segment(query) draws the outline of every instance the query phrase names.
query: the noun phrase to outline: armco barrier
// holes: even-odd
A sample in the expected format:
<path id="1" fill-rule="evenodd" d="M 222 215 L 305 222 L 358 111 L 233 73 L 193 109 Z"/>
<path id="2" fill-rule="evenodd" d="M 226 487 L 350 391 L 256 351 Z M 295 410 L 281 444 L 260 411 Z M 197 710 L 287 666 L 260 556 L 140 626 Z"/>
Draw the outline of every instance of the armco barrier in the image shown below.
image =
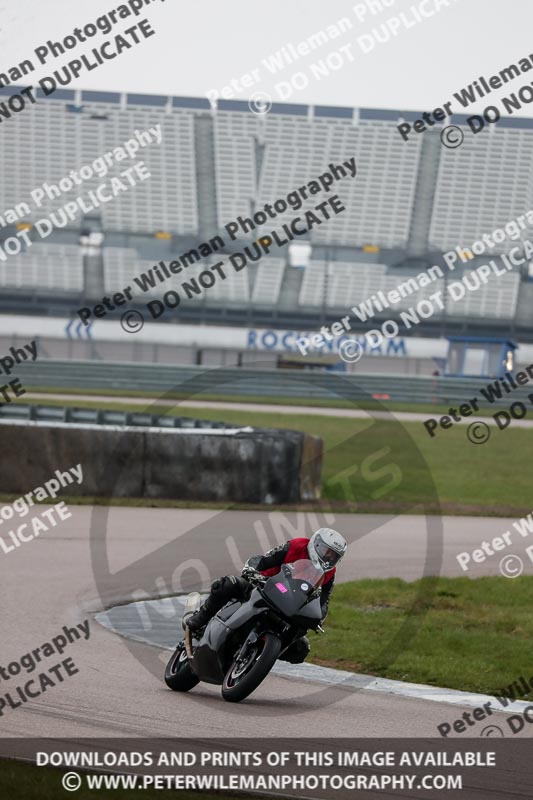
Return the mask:
<path id="1" fill-rule="evenodd" d="M 118 410 L 109 410 L 97 408 L 80 408 L 73 406 L 55 406 L 40 404 L 24 404 L 18 401 L 14 403 L 8 403 L 0 406 L 0 419 L 5 419 L 35 422 L 66 422 L 70 423 L 135 427 L 149 427 L 167 429 L 171 428 L 217 430 L 230 429 L 235 430 L 235 425 L 203 419 L 195 419 L 191 417 L 180 417 L 168 414 L 160 415 L 142 411 L 138 412 L 130 412 Z M 254 430 L 250 427 L 242 430 L 249 431 Z"/>
<path id="2" fill-rule="evenodd" d="M 323 374 L 310 371 L 225 368 L 220 370 L 201 367 L 178 367 L 174 366 L 90 361 L 62 361 L 39 359 L 34 362 L 21 364 L 13 375 L 19 376 L 26 386 L 35 388 L 80 389 L 99 390 L 103 393 L 110 390 L 165 393 L 171 391 L 180 391 L 187 397 L 190 393 L 189 384 L 194 380 L 194 397 L 200 400 L 202 392 L 224 396 L 284 397 L 304 401 L 308 399 L 332 400 L 338 398 L 355 402 L 375 396 L 397 402 L 452 405 L 473 399 L 488 382 L 483 379 L 466 379 L 439 377 L 399 376 L 329 373 L 325 382 Z M 526 399 L 533 390 L 533 383 L 517 389 L 510 396 L 504 393 L 500 403 L 493 404 L 505 406 L 514 400 Z M 217 372 L 221 377 L 217 383 Z"/>
<path id="3" fill-rule="evenodd" d="M 272 504 L 317 500 L 320 496 L 322 456 L 322 440 L 297 431 L 261 429 L 234 430 L 227 428 L 204 429 L 136 427 L 125 428 L 114 425 L 67 422 L 29 422 L 0 419 L 0 439 L 2 443 L 2 458 L 0 462 L 0 485 L 4 493 L 25 494 L 30 487 L 42 486 L 58 469 L 64 471 L 80 463 L 84 474 L 83 484 L 66 487 L 63 493 L 87 496 L 150 498 Z"/>

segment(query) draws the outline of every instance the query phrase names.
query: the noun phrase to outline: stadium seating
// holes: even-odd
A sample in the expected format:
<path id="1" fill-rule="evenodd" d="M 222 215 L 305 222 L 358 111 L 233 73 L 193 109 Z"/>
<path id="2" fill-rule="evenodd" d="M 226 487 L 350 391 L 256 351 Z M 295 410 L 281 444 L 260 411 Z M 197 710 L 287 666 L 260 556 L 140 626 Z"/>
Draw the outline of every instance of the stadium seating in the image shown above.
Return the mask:
<path id="1" fill-rule="evenodd" d="M 460 244 L 468 245 L 480 238 L 483 233 L 489 233 L 522 215 L 531 207 L 531 176 L 533 169 L 533 129 L 508 127 L 501 125 L 480 135 L 484 137 L 482 144 L 470 134 L 459 149 L 442 149 L 429 238 L 432 246 L 446 251 Z M 496 253 L 506 252 L 517 243 L 509 238 L 490 251 Z M 522 234 L 523 239 L 532 237 L 533 226 Z"/>
<path id="2" fill-rule="evenodd" d="M 0 141 L 0 158 L 5 172 L 0 187 L 0 209 L 6 210 L 25 200 L 31 207 L 31 213 L 24 217 L 24 221 L 34 221 L 104 183 L 138 161 L 144 161 L 151 177 L 99 207 L 104 229 L 140 233 L 152 233 L 157 230 L 170 230 L 183 235 L 196 233 L 198 229 L 197 195 L 194 142 L 194 117 L 181 109 L 165 115 L 163 108 L 132 105 L 125 111 L 118 103 L 104 102 L 83 103 L 77 113 L 69 103 L 51 98 L 34 105 L 26 114 L 15 116 L 2 130 Z M 162 144 L 153 143 L 139 150 L 135 158 L 116 162 L 106 177 L 95 176 L 54 199 L 45 198 L 40 209 L 30 202 L 31 192 L 45 183 L 56 184 L 71 171 L 90 164 L 134 135 L 135 130 L 143 131 L 158 124 L 162 125 Z"/>
<path id="3" fill-rule="evenodd" d="M 109 247 L 103 248 L 104 270 L 104 284 L 105 292 L 113 293 L 132 283 L 132 278 L 151 266 L 149 262 L 140 259 L 135 249 L 131 248 Z"/>
<path id="4" fill-rule="evenodd" d="M 312 260 L 304 272 L 299 295 L 299 305 L 304 307 L 309 306 L 320 306 L 324 304 L 325 297 L 324 294 L 326 275 L 326 262 Z"/>
<path id="5" fill-rule="evenodd" d="M 421 168 L 435 158 L 436 187 L 429 214 L 418 214 L 416 233 L 420 241 L 420 225 L 425 226 L 429 249 L 448 250 L 464 246 L 525 213 L 530 205 L 530 177 L 533 167 L 533 121 L 506 119 L 478 138 L 468 134 L 460 150 L 424 148 L 422 136 L 405 143 L 395 129 L 403 112 L 275 104 L 268 115 L 252 114 L 244 101 L 221 101 L 216 111 L 203 98 L 177 98 L 61 90 L 3 125 L 0 150 L 4 173 L 0 188 L 0 216 L 29 200 L 31 192 L 45 182 L 53 183 L 118 146 L 138 132 L 161 124 L 163 140 L 140 149 L 135 160 L 143 160 L 152 177 L 97 209 L 105 242 L 103 253 L 104 292 L 117 292 L 160 259 L 171 260 L 171 254 L 152 248 L 156 231 L 167 231 L 179 252 L 181 237 L 187 237 L 187 249 L 211 236 L 239 215 L 247 215 L 299 188 L 329 168 L 353 156 L 357 165 L 357 179 L 346 178 L 333 186 L 347 210 L 312 231 L 314 259 L 298 274 L 287 267 L 287 253 L 274 254 L 216 283 L 189 301 L 201 307 L 244 306 L 268 311 L 278 306 L 283 285 L 283 308 L 299 313 L 338 313 L 378 293 L 392 290 L 408 271 L 388 266 L 403 259 L 410 239 Z M 0 263 L 0 286 L 12 290 L 55 291 L 59 297 L 84 291 L 82 248 L 61 242 L 65 230 L 56 230 L 48 242 L 37 242 L 27 251 Z M 513 319 L 519 303 L 520 274 L 511 273 L 448 305 L 446 317 L 457 319 Z M 133 163 L 130 159 L 116 163 L 106 177 L 95 177 L 55 199 L 47 200 L 20 219 L 34 221 L 103 183 Z M 192 278 L 216 261 L 213 255 L 145 293 L 150 300 Z M 392 312 L 408 308 L 444 288 L 441 280 L 393 305 Z M 318 202 L 312 196 L 301 211 L 290 208 L 262 228 L 279 227 Z M 347 248 L 360 252 L 368 244 L 367 252 L 380 252 L 380 263 L 354 261 Z M 517 243 L 509 238 L 495 252 L 506 251 Z M 68 227 L 80 231 L 79 219 Z M 533 238 L 531 226 L 521 236 Z M 453 279 L 463 274 L 458 263 Z M 153 258 L 139 256 L 153 251 Z"/>
<path id="6" fill-rule="evenodd" d="M 78 245 L 67 245 L 45 244 L 34 244 L 28 251 L 9 258 L 4 262 L 0 262 L 0 286 L 10 289 L 18 289 L 27 293 L 29 288 L 47 291 L 77 293 L 82 292 L 84 286 L 82 250 Z"/>
<path id="7" fill-rule="evenodd" d="M 218 278 L 212 287 L 202 290 L 198 297 L 210 304 L 216 304 L 222 302 L 247 303 L 251 301 L 254 305 L 272 307 L 277 303 L 286 263 L 281 258 L 265 257 L 258 265 L 252 291 L 250 289 L 250 273 L 247 269 L 236 272 L 231 268 L 223 269 L 227 277 L 223 280 Z M 103 252 L 104 260 L 105 291 L 112 293 L 127 285 L 132 285 L 133 278 L 146 271 L 157 262 L 141 259 L 133 248 L 105 247 Z M 183 272 L 160 283 L 146 292 L 147 297 L 159 297 L 162 293 L 171 289 L 178 289 L 181 283 L 197 278 L 198 274 L 221 260 L 228 260 L 222 255 L 220 258 L 210 257 L 188 267 Z M 134 294 L 142 295 L 134 289 Z"/>
<path id="8" fill-rule="evenodd" d="M 339 308 L 346 307 L 347 298 L 356 298 L 366 299 L 380 290 L 387 290 L 386 266 L 379 264 L 358 264 L 338 262 L 330 262 L 325 273 L 328 277 L 326 298 L 329 306 Z"/>
<path id="9" fill-rule="evenodd" d="M 282 258 L 269 258 L 264 259 L 259 263 L 251 297 L 252 303 L 259 306 L 274 307 L 278 302 L 282 283 L 285 271 L 285 264 Z"/>
<path id="10" fill-rule="evenodd" d="M 312 261 L 304 273 L 299 296 L 299 306 L 327 308 L 340 311 L 361 303 L 382 291 L 385 295 L 407 281 L 409 277 L 416 277 L 416 272 L 407 274 L 399 270 L 387 270 L 386 265 L 376 264 Z M 437 279 L 430 284 L 402 297 L 399 302 L 390 304 L 390 309 L 379 312 L 378 316 L 390 316 L 399 311 L 406 310 L 429 298 L 436 292 L 441 292 L 446 299 L 446 313 L 450 316 L 513 319 L 516 311 L 521 276 L 517 273 L 509 273 L 498 278 L 493 278 L 477 290 L 467 292 L 463 299 L 455 302 L 446 290 L 444 278 Z M 458 270 L 448 278 L 448 282 L 459 281 L 466 271 Z"/>
<path id="11" fill-rule="evenodd" d="M 214 122 L 214 131 L 216 178 L 215 183 L 218 214 L 218 223 L 221 228 L 228 222 L 241 215 L 249 215 L 252 210 L 250 204 L 256 196 L 256 162 L 254 146 L 254 138 L 258 122 L 256 116 L 252 115 L 219 113 Z"/>
<path id="12" fill-rule="evenodd" d="M 297 116 L 271 114 L 263 121 L 251 114 L 221 112 L 216 115 L 215 127 L 218 215 L 220 227 L 237 215 L 250 214 L 252 207 L 258 208 L 305 184 L 326 170 L 330 163 L 340 164 L 345 159 L 355 157 L 358 171 L 356 180 L 345 179 L 334 188 L 346 205 L 347 211 L 333 218 L 328 225 L 317 228 L 310 239 L 318 244 L 361 245 L 379 241 L 383 247 L 405 246 L 407 242 L 420 150 L 418 146 L 406 149 L 393 125 L 379 121 L 365 120 L 355 127 L 351 119 L 319 118 L 311 120 Z M 290 221 L 298 213 L 290 208 L 276 219 L 277 226 Z M 311 208 L 318 200 L 311 198 L 306 207 Z"/>
<path id="13" fill-rule="evenodd" d="M 513 273 L 509 273 L 489 282 L 476 291 L 468 291 L 462 299 L 448 304 L 447 312 L 449 316 L 464 317 L 474 317 L 492 319 L 501 319 L 510 320 L 514 318 L 516 312 L 520 283 L 520 275 Z"/>

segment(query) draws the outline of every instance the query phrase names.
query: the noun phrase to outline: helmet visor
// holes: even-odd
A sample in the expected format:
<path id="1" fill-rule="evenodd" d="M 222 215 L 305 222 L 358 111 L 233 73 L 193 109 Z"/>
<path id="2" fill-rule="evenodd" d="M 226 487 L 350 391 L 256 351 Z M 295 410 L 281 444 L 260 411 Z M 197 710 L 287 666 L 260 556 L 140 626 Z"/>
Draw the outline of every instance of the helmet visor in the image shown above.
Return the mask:
<path id="1" fill-rule="evenodd" d="M 342 554 L 325 544 L 319 536 L 315 543 L 315 549 L 320 560 L 324 567 L 331 568 L 335 566 L 340 559 Z"/>

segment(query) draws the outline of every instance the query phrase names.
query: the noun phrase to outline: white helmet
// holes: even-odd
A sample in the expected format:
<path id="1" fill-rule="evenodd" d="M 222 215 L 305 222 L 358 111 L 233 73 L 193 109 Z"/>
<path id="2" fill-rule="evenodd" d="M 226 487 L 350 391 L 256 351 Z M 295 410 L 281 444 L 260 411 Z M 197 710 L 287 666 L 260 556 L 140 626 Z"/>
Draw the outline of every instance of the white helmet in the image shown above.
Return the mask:
<path id="1" fill-rule="evenodd" d="M 340 561 L 347 549 L 347 543 L 343 536 L 335 530 L 328 528 L 319 528 L 311 537 L 308 544 L 308 551 L 309 557 L 315 567 L 326 571 L 331 569 Z"/>

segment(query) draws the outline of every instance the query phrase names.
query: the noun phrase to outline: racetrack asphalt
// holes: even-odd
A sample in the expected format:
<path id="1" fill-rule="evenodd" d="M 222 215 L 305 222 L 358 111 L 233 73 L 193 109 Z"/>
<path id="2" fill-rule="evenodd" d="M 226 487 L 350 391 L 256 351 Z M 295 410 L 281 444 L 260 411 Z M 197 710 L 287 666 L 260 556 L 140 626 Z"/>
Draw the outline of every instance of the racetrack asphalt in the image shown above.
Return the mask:
<path id="1" fill-rule="evenodd" d="M 199 685 L 188 695 L 169 692 L 163 681 L 163 669 L 169 653 L 142 643 L 131 643 L 95 622 L 94 614 L 117 604 L 194 589 L 203 589 L 218 575 L 236 571 L 238 562 L 276 542 L 275 530 L 283 539 L 288 525 L 314 528 L 313 515 L 271 512 L 113 508 L 70 507 L 72 517 L 54 529 L 0 557 L 2 596 L 1 653 L 0 664 L 4 666 L 52 639 L 64 627 L 90 619 L 91 638 L 70 643 L 62 656 L 51 657 L 41 664 L 36 672 L 70 656 L 80 671 L 17 709 L 4 708 L 0 721 L 1 737 L 163 736 L 186 737 L 218 736 L 279 737 L 281 718 L 284 737 L 306 736 L 317 741 L 336 736 L 383 737 L 438 737 L 437 725 L 459 718 L 469 708 L 345 686 L 332 688 L 309 681 L 271 674 L 249 699 L 238 705 L 223 702 L 218 686 Z M 345 515 L 336 516 L 335 525 L 352 541 L 338 580 L 395 576 L 410 580 L 423 575 L 428 530 L 424 516 Z M 471 550 L 510 527 L 512 521 L 500 518 L 444 517 L 442 575 L 464 575 L 455 558 L 458 551 Z M 498 574 L 498 556 L 474 565 L 469 575 Z M 0 684 L 2 694 L 32 677 L 23 673 Z M 479 736 L 486 723 L 478 722 L 462 736 Z M 505 714 L 499 713 L 489 718 L 503 725 Z M 149 662 L 160 666 L 160 673 L 143 665 Z M 178 617 L 175 621 L 177 640 L 181 634 Z M 533 564 L 528 563 L 524 571 L 533 574 Z M 439 543 L 430 541 L 430 553 Z M 530 735 L 526 725 L 521 735 Z"/>

